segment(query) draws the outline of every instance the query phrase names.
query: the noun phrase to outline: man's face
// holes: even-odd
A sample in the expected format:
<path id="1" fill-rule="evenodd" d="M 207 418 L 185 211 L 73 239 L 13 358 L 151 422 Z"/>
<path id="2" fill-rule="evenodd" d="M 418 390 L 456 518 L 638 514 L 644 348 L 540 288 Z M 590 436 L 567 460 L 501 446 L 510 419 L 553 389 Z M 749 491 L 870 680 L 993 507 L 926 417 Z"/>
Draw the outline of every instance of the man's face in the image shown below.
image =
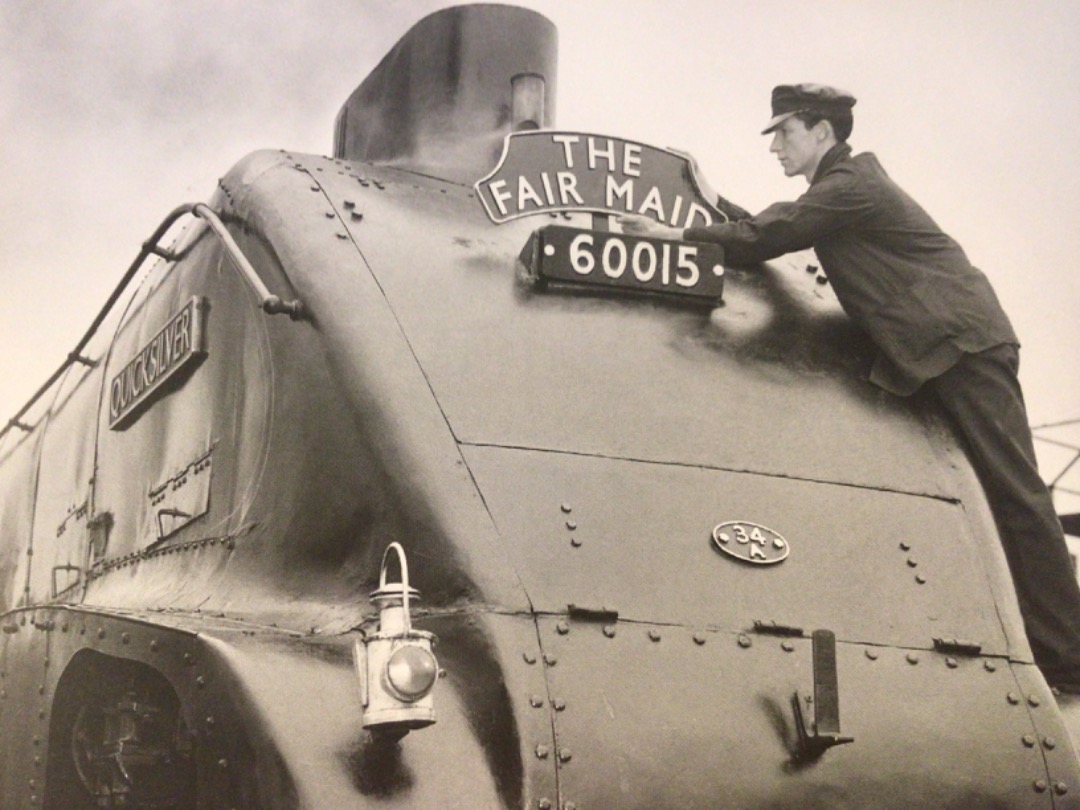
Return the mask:
<path id="1" fill-rule="evenodd" d="M 807 129 L 805 123 L 793 116 L 784 121 L 775 131 L 769 150 L 777 155 L 787 177 L 802 175 L 810 181 L 821 157 L 820 149 L 822 140 L 816 135 L 815 128 Z"/>

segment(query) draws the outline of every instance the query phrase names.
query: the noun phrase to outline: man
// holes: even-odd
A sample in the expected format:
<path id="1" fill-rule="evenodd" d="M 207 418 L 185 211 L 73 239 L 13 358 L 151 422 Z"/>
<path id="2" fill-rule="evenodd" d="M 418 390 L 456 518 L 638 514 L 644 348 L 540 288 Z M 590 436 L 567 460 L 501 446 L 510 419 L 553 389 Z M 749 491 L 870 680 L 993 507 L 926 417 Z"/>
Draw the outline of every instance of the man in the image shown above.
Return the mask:
<path id="1" fill-rule="evenodd" d="M 962 249 L 888 176 L 872 153 L 853 154 L 846 141 L 852 131 L 854 96 L 820 84 L 779 85 L 772 91 L 772 117 L 762 134 L 773 134 L 770 151 L 776 153 L 787 176 L 805 176 L 810 189 L 795 201 L 773 204 L 757 215 L 715 225 L 678 230 L 635 215 L 618 219 L 626 233 L 720 243 L 730 265 L 754 264 L 812 246 L 846 313 L 871 336 L 878 350 L 869 381 L 894 394 L 906 396 L 925 386 L 940 402 L 966 441 L 970 458 L 986 492 L 1004 545 L 1034 657 L 1051 686 L 1080 694 L 1080 593 L 1050 494 L 1039 475 L 1018 378 L 1018 340 L 986 277 L 970 264 Z"/>

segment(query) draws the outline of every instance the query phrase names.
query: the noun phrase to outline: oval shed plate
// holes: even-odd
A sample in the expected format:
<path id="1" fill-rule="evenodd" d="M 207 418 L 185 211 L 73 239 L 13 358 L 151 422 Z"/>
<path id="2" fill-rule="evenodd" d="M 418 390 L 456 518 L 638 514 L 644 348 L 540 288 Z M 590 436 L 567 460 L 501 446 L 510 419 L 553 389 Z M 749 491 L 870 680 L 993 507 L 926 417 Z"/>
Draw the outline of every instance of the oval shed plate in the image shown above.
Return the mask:
<path id="1" fill-rule="evenodd" d="M 779 563 L 787 558 L 790 550 L 788 542 L 778 533 L 762 525 L 744 521 L 728 521 L 717 525 L 712 532 L 713 542 L 717 549 L 739 560 L 757 565 L 766 565 Z"/>

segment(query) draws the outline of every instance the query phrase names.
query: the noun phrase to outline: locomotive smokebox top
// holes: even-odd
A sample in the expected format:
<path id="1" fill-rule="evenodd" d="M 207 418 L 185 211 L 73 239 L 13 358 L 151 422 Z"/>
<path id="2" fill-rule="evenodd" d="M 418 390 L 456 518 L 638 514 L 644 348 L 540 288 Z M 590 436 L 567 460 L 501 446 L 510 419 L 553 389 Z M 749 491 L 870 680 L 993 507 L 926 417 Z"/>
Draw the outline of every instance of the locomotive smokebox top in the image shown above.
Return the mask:
<path id="1" fill-rule="evenodd" d="M 337 158 L 401 166 L 450 181 L 470 183 L 496 165 L 505 135 L 514 130 L 547 128 L 554 120 L 557 42 L 556 26 L 537 12 L 509 6 L 481 4 L 450 8 L 429 15 L 412 27 L 352 94 L 337 115 L 333 152 Z"/>

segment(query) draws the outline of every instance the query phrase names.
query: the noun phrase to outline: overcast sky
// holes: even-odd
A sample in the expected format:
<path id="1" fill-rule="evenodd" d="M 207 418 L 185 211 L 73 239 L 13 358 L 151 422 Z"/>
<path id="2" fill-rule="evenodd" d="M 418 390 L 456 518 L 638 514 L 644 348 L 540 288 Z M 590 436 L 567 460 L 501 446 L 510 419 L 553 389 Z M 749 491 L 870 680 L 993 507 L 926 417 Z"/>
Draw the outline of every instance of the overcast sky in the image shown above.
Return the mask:
<path id="1" fill-rule="evenodd" d="M 557 126 L 688 150 L 716 190 L 752 210 L 802 193 L 804 180 L 785 178 L 759 131 L 768 116 L 769 91 L 775 84 L 810 81 L 839 85 L 857 95 L 853 148 L 875 152 L 891 175 L 930 211 L 990 277 L 1024 344 L 1021 375 L 1034 425 L 1080 418 L 1080 146 L 1080 3 L 1062 0 L 727 0 L 521 0 L 556 23 L 560 35 Z M 425 0 L 143 1 L 0 0 L 0 150 L 6 170 L 0 185 L 0 419 L 6 421 L 71 350 L 150 232 L 178 203 L 208 200 L 220 176 L 245 153 L 267 147 L 325 154 L 331 150 L 333 115 L 350 92 L 415 20 L 450 3 Z M 1072 455 L 1042 446 L 1043 473 L 1052 478 Z M 1080 426 L 1044 431 L 1044 436 L 1080 443 Z M 1062 482 L 1080 490 L 1080 474 Z"/>

